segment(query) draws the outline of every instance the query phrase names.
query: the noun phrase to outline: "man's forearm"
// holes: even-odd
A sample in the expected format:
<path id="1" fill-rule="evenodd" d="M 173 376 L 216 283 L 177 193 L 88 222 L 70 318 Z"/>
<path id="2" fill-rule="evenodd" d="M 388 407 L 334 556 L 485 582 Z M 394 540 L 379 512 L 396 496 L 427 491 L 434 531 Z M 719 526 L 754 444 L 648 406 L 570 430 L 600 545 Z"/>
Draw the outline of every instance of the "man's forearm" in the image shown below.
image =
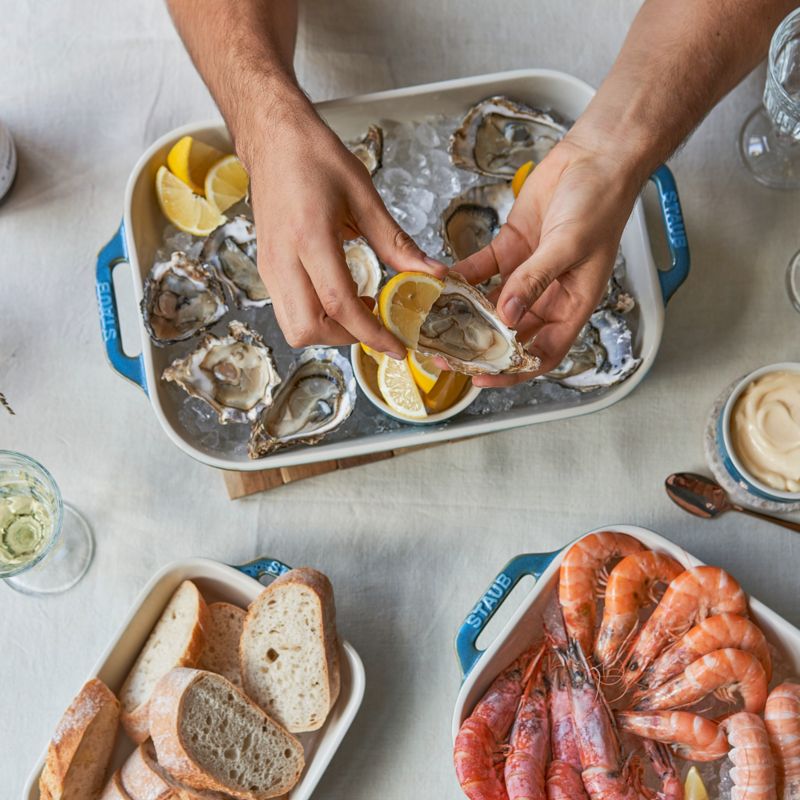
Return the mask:
<path id="1" fill-rule="evenodd" d="M 592 147 L 618 148 L 617 156 L 635 169 L 640 183 L 660 163 L 666 160 L 721 98 L 741 81 L 766 55 L 772 32 L 781 20 L 797 3 L 790 0 L 647 0 L 634 20 L 618 58 L 594 99 L 573 129 L 573 138 Z"/>

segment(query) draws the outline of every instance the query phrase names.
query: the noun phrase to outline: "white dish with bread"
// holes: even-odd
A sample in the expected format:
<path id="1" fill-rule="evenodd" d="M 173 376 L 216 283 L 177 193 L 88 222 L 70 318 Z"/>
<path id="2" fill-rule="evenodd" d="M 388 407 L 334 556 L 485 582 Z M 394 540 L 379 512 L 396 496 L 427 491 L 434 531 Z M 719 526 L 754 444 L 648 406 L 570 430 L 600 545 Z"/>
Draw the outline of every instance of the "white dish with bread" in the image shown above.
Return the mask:
<path id="1" fill-rule="evenodd" d="M 277 561 L 264 559 L 236 568 L 202 558 L 166 566 L 149 582 L 56 729 L 53 739 L 30 775 L 24 791 L 25 800 L 259 800 L 275 797 L 302 800 L 309 798 L 353 720 L 363 698 L 365 683 L 363 664 L 351 645 L 337 638 L 332 588 L 324 575 L 308 568 L 292 570 Z M 266 588 L 258 581 L 266 575 L 277 578 Z M 117 727 L 119 732 L 109 758 L 110 745 Z"/>

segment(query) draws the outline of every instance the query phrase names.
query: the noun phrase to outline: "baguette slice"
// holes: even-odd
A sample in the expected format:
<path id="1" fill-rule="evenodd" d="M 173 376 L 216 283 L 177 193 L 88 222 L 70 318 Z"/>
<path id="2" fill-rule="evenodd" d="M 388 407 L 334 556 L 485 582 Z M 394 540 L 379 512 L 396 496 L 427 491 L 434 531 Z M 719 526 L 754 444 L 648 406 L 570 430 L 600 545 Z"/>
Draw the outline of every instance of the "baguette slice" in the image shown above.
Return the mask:
<path id="1" fill-rule="evenodd" d="M 242 687 L 239 659 L 239 644 L 245 617 L 245 610 L 229 603 L 220 602 L 209 605 L 210 626 L 207 633 L 206 644 L 198 668 L 219 674 L 231 681 L 238 689 Z"/>
<path id="2" fill-rule="evenodd" d="M 248 608 L 240 643 L 240 664 L 244 691 L 266 712 L 293 733 L 320 729 L 339 695 L 340 681 L 338 643 L 335 622 L 335 607 L 332 586 L 325 575 L 311 568 L 300 568 L 289 571 L 269 585 Z"/>
<path id="3" fill-rule="evenodd" d="M 49 746 L 45 765 L 39 781 L 40 797 L 44 800 L 94 800 L 102 789 L 116 738 L 120 714 L 119 703 L 114 695 L 100 679 L 92 679 L 86 683 L 60 720 Z"/>
<path id="4" fill-rule="evenodd" d="M 230 800 L 228 796 L 220 793 L 193 789 L 177 781 L 158 763 L 153 743 L 148 739 L 131 754 L 121 769 L 121 779 L 123 787 L 132 800 Z"/>
<path id="5" fill-rule="evenodd" d="M 133 800 L 123 787 L 119 770 L 117 770 L 108 782 L 98 800 Z"/>
<path id="6" fill-rule="evenodd" d="M 223 677 L 206 671 L 179 668 L 173 670 L 160 680 L 151 700 L 150 728 L 159 763 L 177 780 L 193 788 L 223 792 L 241 800 L 266 800 L 286 793 L 297 783 L 304 767 L 303 748 L 299 741 L 274 721 Z"/>
<path id="7" fill-rule="evenodd" d="M 184 666 L 194 667 L 198 664 L 205 642 L 205 631 L 208 626 L 208 609 L 196 586 L 188 579 L 180 585 L 171 598 L 141 651 L 120 692 L 120 699 L 122 707 L 122 724 L 129 737 L 137 744 L 148 739 L 148 702 L 158 680 L 173 668 Z"/>

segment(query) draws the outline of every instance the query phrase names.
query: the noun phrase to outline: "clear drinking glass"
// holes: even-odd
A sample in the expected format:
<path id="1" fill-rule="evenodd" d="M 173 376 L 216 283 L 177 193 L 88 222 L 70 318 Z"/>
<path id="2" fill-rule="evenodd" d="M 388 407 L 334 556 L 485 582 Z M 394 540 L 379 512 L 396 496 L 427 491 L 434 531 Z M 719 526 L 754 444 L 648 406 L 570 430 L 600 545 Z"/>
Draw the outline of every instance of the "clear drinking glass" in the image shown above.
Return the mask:
<path id="1" fill-rule="evenodd" d="M 60 490 L 49 472 L 39 463 L 27 456 L 13 451 L 0 450 L 0 577 L 15 590 L 30 594 L 52 594 L 62 592 L 74 586 L 86 573 L 94 554 L 94 540 L 89 526 L 80 514 L 62 501 Z"/>
<path id="2" fill-rule="evenodd" d="M 768 187 L 786 189 L 800 189 L 800 8 L 784 19 L 774 33 L 769 50 L 766 81 L 762 104 L 749 115 L 742 128 L 739 141 L 740 153 L 745 165 L 756 180 Z"/>

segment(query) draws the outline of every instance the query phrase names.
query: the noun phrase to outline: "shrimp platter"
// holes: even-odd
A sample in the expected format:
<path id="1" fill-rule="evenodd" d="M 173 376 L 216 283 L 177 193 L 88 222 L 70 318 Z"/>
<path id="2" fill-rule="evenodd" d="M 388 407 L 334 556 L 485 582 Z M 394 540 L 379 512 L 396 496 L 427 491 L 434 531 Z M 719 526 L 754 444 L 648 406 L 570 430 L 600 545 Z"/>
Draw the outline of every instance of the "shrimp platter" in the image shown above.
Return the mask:
<path id="1" fill-rule="evenodd" d="M 486 652 L 475 651 L 480 668 L 466 678 L 454 720 L 456 775 L 467 798 L 478 800 L 683 800 L 685 774 L 695 764 L 705 779 L 711 800 L 800 800 L 800 632 L 747 594 L 737 580 L 720 567 L 703 565 L 665 539 L 644 529 L 623 526 L 589 533 L 553 557 L 527 599 Z M 487 708 L 492 708 L 499 723 L 487 727 Z M 794 648 L 784 645 L 788 635 L 798 643 Z M 497 714 L 499 696 L 503 696 L 502 713 Z M 501 572 L 500 585 L 511 585 Z"/>

